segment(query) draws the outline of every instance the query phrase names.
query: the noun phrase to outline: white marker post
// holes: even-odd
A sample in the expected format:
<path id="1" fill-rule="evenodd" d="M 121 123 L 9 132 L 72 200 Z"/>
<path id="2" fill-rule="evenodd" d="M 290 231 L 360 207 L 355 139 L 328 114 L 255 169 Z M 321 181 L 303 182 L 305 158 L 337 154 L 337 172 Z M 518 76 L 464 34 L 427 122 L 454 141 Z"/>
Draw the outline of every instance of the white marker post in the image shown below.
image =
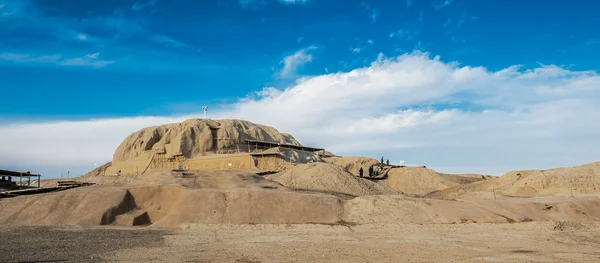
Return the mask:
<path id="1" fill-rule="evenodd" d="M 208 108 L 205 104 L 202 108 L 203 108 L 204 115 L 204 119 L 208 118 L 207 117 L 207 112 Z"/>

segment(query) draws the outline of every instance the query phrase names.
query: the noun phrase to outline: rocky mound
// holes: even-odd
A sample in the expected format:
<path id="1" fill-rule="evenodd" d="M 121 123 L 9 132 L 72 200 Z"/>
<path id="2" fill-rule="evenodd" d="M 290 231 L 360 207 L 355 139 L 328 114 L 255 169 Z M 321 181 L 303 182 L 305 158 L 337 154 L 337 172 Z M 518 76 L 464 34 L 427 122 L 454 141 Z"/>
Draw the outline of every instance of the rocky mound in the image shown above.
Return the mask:
<path id="1" fill-rule="evenodd" d="M 392 189 L 406 193 L 420 196 L 429 194 L 433 192 L 445 189 L 451 187 L 464 184 L 468 184 L 487 179 L 488 177 L 481 175 L 455 175 L 438 173 L 428 168 L 414 167 L 404 167 L 400 168 L 393 168 L 388 173 L 388 178 L 378 181 L 382 185 Z"/>
<path id="2" fill-rule="evenodd" d="M 393 194 L 398 192 L 388 189 L 378 184 L 363 178 L 359 178 L 347 172 L 341 167 L 337 165 L 325 163 L 314 163 L 310 164 L 302 164 L 279 173 L 266 176 L 267 179 L 277 182 L 289 188 L 341 193 L 356 196 L 386 194 Z"/>
<path id="3" fill-rule="evenodd" d="M 596 162 L 579 166 L 544 170 L 511 171 L 496 179 L 475 183 L 471 185 L 466 185 L 449 188 L 431 195 L 434 198 L 450 199 L 470 197 L 493 197 L 493 195 L 515 196 L 520 197 L 547 196 L 568 196 L 582 194 L 600 193 L 600 162 Z"/>
<path id="4" fill-rule="evenodd" d="M 147 159 L 151 158 L 152 152 L 180 154 L 187 158 L 202 156 L 210 152 L 214 153 L 219 151 L 236 149 L 240 145 L 246 145 L 246 139 L 288 144 L 301 145 L 291 135 L 279 132 L 274 128 L 241 120 L 221 120 L 199 119 L 190 119 L 181 123 L 169 124 L 145 128 L 130 135 L 121 143 L 114 153 L 112 162 L 123 162 L 132 160 Z"/>

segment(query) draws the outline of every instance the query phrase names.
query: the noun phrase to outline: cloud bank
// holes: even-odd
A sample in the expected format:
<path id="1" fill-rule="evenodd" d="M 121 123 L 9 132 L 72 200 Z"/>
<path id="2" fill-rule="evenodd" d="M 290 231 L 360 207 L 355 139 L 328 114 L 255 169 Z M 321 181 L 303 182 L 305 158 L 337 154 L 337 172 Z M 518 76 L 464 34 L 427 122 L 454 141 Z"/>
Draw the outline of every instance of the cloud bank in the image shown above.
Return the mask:
<path id="1" fill-rule="evenodd" d="M 482 67 L 463 66 L 421 53 L 417 52 L 391 58 L 381 56 L 367 67 L 344 72 L 301 78 L 285 89 L 266 88 L 208 115 L 214 118 L 239 118 L 276 127 L 283 132 L 289 132 L 305 145 L 324 147 L 337 154 L 350 155 L 367 155 L 377 158 L 384 156 L 394 163 L 404 159 L 407 163 L 425 165 L 443 172 L 475 172 L 499 175 L 511 169 L 545 168 L 578 164 L 599 160 L 598 152 L 600 123 L 596 121 L 600 113 L 600 75 L 593 71 L 574 71 L 551 65 L 541 65 L 536 69 L 522 70 L 516 65 L 499 71 L 490 71 Z M 127 135 L 143 127 L 178 121 L 192 117 L 201 117 L 201 108 L 196 115 L 166 117 L 143 117 L 78 121 L 3 124 L 0 128 L 0 161 L 9 168 L 34 171 L 56 176 L 59 171 L 90 170 L 92 164 L 110 160 L 114 150 Z"/>

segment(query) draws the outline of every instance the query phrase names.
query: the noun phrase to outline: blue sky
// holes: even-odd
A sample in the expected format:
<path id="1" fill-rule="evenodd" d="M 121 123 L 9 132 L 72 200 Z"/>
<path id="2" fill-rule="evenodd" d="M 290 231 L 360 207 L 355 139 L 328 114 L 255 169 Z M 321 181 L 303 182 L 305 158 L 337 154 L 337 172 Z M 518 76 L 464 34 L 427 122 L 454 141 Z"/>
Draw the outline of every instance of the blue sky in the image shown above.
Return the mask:
<path id="1" fill-rule="evenodd" d="M 0 112 L 0 121 L 6 134 L 12 134 L 25 125 L 104 123 L 111 120 L 157 118 L 122 130 L 103 145 L 116 146 L 125 135 L 157 120 L 166 121 L 198 116 L 203 104 L 210 105 L 214 117 L 234 117 L 260 121 L 300 136 L 303 142 L 328 146 L 342 153 L 379 155 L 381 151 L 396 159 L 412 159 L 416 163 L 431 163 L 445 171 L 498 173 L 507 169 L 546 167 L 553 164 L 569 165 L 600 159 L 584 151 L 579 156 L 557 163 L 560 152 L 523 160 L 520 154 L 509 157 L 507 148 L 502 167 L 494 164 L 498 156 L 482 160 L 475 156 L 454 161 L 443 161 L 447 152 L 455 152 L 450 144 L 436 148 L 434 156 L 427 142 L 441 137 L 418 137 L 422 132 L 410 133 L 406 125 L 417 117 L 444 120 L 444 114 L 454 114 L 446 128 L 457 134 L 462 134 L 457 124 L 472 116 L 471 124 L 485 112 L 498 111 L 512 117 L 519 113 L 555 113 L 553 108 L 540 108 L 548 104 L 591 105 L 597 103 L 597 73 L 600 69 L 600 33 L 593 28 L 600 23 L 600 3 L 593 1 L 532 0 L 528 1 L 422 0 L 371 1 L 287 0 L 145 1 L 0 0 L 0 88 L 4 98 Z M 412 142 L 389 147 L 362 149 L 339 147 L 340 143 L 324 139 L 314 128 L 345 116 L 355 116 L 357 121 L 376 121 L 391 139 Z M 310 95 L 281 106 L 296 105 L 289 114 L 293 115 L 306 108 L 319 108 L 322 118 L 300 115 L 296 118 L 310 118 L 311 122 L 286 123 L 286 116 L 269 115 L 267 106 L 299 90 L 321 94 L 325 104 L 334 100 L 351 103 L 354 99 L 377 94 L 373 102 L 397 97 L 396 102 L 373 108 L 373 112 L 342 103 L 327 107 L 311 104 Z M 539 139 L 531 146 L 543 152 L 540 146 L 559 139 L 573 138 L 582 145 L 598 146 L 597 141 L 578 134 L 556 132 L 542 140 L 538 134 L 530 136 Z M 102 149 L 102 154 L 84 160 L 64 158 L 60 168 L 39 167 L 54 174 L 77 162 L 99 163 L 110 159 L 110 150 Z M 377 144 L 357 135 L 351 121 L 339 121 L 331 130 L 341 131 L 348 140 Z M 455 81 L 460 72 L 468 71 L 477 81 L 449 84 L 439 72 L 447 70 Z M 6 166 L 16 169 L 32 169 L 35 164 L 5 157 Z M 9 137 L 15 149 L 25 148 L 32 138 L 20 137 L 22 141 Z M 348 92 L 343 98 L 325 91 L 334 86 Z M 376 74 L 363 80 L 353 74 L 362 70 Z M 390 81 L 379 83 L 376 69 L 388 75 Z M 549 130 L 549 123 L 543 123 L 533 129 L 542 133 Z M 470 152 L 481 145 L 462 145 L 462 151 Z M 581 128 L 591 128 L 589 120 L 579 119 Z M 414 87 L 421 87 L 420 93 L 408 93 Z M 573 116 L 582 116 L 580 111 L 572 111 Z M 487 163 L 478 168 L 473 162 Z M 85 151 L 74 146 L 72 152 Z M 509 119 L 520 124 L 528 121 Z M 509 80 L 498 79 L 505 74 Z M 364 89 L 371 86 L 383 89 Z"/>

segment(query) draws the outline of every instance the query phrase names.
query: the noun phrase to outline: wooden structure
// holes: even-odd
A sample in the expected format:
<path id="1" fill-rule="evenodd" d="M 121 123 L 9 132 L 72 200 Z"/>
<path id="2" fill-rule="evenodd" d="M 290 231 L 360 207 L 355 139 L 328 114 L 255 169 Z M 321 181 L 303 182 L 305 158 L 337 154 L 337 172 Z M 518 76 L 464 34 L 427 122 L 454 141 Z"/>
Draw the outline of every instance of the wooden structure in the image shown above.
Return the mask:
<path id="1" fill-rule="evenodd" d="M 321 151 L 324 152 L 324 149 L 299 145 L 288 144 L 282 143 L 276 143 L 264 141 L 256 140 L 251 140 L 247 139 L 246 141 L 249 150 L 254 149 L 260 150 L 264 150 L 277 147 L 286 148 L 311 152 L 317 152 Z"/>
<path id="2" fill-rule="evenodd" d="M 37 174 L 31 174 L 29 171 L 25 172 L 20 172 L 5 170 L 1 170 L 0 168 L 0 184 L 7 185 L 11 185 L 11 184 L 17 187 L 21 186 L 21 187 L 25 186 L 30 187 L 32 187 L 32 184 L 31 177 L 37 177 L 37 186 L 39 189 L 40 185 L 40 180 L 41 175 Z M 13 177 L 19 177 L 18 185 L 16 181 L 13 182 Z M 23 181 L 23 178 L 27 178 L 27 181 Z"/>

